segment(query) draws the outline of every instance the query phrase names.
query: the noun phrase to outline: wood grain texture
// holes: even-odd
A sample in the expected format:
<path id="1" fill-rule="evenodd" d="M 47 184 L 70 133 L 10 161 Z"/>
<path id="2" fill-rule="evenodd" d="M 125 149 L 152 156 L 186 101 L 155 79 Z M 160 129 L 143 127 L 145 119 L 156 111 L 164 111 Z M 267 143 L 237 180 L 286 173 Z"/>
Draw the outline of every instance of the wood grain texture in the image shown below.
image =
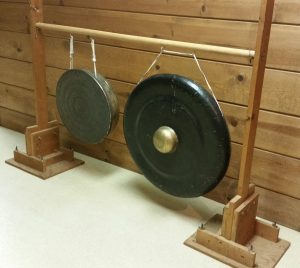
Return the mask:
<path id="1" fill-rule="evenodd" d="M 229 240 L 217 234 L 210 232 L 206 230 L 198 229 L 196 235 L 196 242 L 208 249 L 221 255 L 224 258 L 219 258 L 213 255 L 208 252 L 204 251 L 205 254 L 211 255 L 215 258 L 220 260 L 225 263 L 230 265 L 232 267 L 238 267 L 242 268 L 249 267 L 254 267 L 256 254 L 255 252 L 251 251 L 245 246 L 238 244 L 234 243 L 234 241 Z M 228 261 L 227 258 L 235 261 L 239 264 L 237 264 L 232 261 Z"/>
<path id="2" fill-rule="evenodd" d="M 220 44 L 221 43 L 243 48 L 254 47 L 255 40 L 251 40 L 251 35 L 255 34 L 256 28 L 256 24 L 247 22 L 231 21 L 213 21 L 206 19 L 191 18 L 170 16 L 135 13 L 134 15 L 130 12 L 120 12 L 82 8 L 65 7 L 45 6 L 45 22 L 102 30 L 144 36 L 178 40 L 184 40 L 188 42 Z M 243 28 L 238 37 L 235 33 Z M 222 40 L 218 37 L 221 35 L 223 36 Z M 72 19 L 76 16 L 76 20 Z M 202 34 L 198 34 L 200 31 Z"/>
<path id="3" fill-rule="evenodd" d="M 288 157 L 264 151 L 259 149 L 255 149 L 254 154 L 254 158 L 252 174 L 251 173 L 252 180 L 255 184 L 270 190 L 288 195 L 292 197 L 300 199 L 300 178 L 299 173 L 300 167 L 300 163 L 298 159 Z"/>
<path id="4" fill-rule="evenodd" d="M 256 191 L 259 195 L 258 208 L 258 216 L 267 219 L 292 228 L 300 231 L 300 214 L 299 212 L 300 200 L 295 198 L 290 197 L 260 187 L 256 187 Z M 206 197 L 225 204 L 228 202 L 228 198 L 232 197 L 235 192 L 237 185 L 237 180 L 227 177 L 225 177 L 217 187 L 212 191 L 206 195 Z"/>
<path id="5" fill-rule="evenodd" d="M 262 196 L 260 215 L 299 230 L 300 168 L 299 156 L 300 76 L 300 52 L 299 47 L 300 33 L 299 0 L 276 0 L 268 62 L 264 84 L 257 137 L 254 158 L 252 173 L 252 181 L 256 183 Z M 233 46 L 244 45 L 253 48 L 257 17 L 259 7 L 258 0 L 244 2 L 235 0 L 223 1 L 186 0 L 154 1 L 132 0 L 125 4 L 120 0 L 87 1 L 71 0 L 43 0 L 46 4 L 46 14 L 48 21 L 65 22 L 70 25 L 74 23 L 81 27 L 89 26 L 114 31 L 124 31 L 150 36 L 162 36 L 178 40 L 182 39 L 210 42 Z M 34 124 L 34 103 L 32 99 L 32 91 L 34 87 L 32 72 L 32 56 L 29 32 L 27 0 L 0 1 L 0 125 L 22 132 L 26 126 Z M 227 175 L 233 178 L 238 178 L 245 111 L 244 107 L 248 102 L 251 68 L 248 61 L 238 58 L 198 52 L 198 56 L 219 100 L 223 102 L 223 106 L 234 142 L 232 146 L 232 156 Z M 104 40 L 96 40 L 97 65 L 98 70 L 109 79 L 119 97 L 122 112 L 127 98 L 135 84 L 156 56 L 160 47 L 150 46 L 136 46 Z M 104 144 L 93 146 L 86 146 L 76 143 L 64 129 L 61 139 L 79 151 L 134 171 L 139 171 L 129 154 L 123 135 L 121 123 Z M 52 96 L 48 97 L 50 119 L 57 118 L 54 98 L 57 79 L 69 65 L 67 36 L 46 37 L 47 47 L 47 90 Z M 152 73 L 174 72 L 182 74 L 204 83 L 193 62 L 188 58 L 163 56 Z M 75 36 L 75 67 L 91 68 L 90 45 L 81 38 Z M 226 201 L 234 194 L 237 180 L 226 178 L 214 192 L 213 199 Z"/>
<path id="6" fill-rule="evenodd" d="M 240 244 L 245 245 L 255 234 L 256 220 L 258 201 L 258 193 L 254 193 L 246 199 L 234 212 L 233 224 L 232 229 L 232 235 L 233 241 L 234 241 Z"/>
<path id="7" fill-rule="evenodd" d="M 35 117 L 31 116 L 21 113 L 11 110 L 1 107 L 0 108 L 0 125 L 6 128 L 8 128 L 19 132 L 24 133 L 27 126 L 31 126 L 35 124 Z M 14 149 L 13 147 L 12 150 Z"/>
<path id="8" fill-rule="evenodd" d="M 27 3 L 25 4 L 6 2 L 0 2 L 0 26 L 1 30 L 11 31 L 18 32 L 29 33 L 29 19 L 28 21 L 29 13 L 29 7 Z"/>
<path id="9" fill-rule="evenodd" d="M 300 118 L 265 111 L 261 111 L 259 117 L 259 127 L 256 142 L 256 147 L 270 151 L 283 154 L 289 156 L 300 158 Z M 226 118 L 231 136 L 231 140 L 238 143 L 242 143 L 244 127 L 246 120 L 246 107 L 225 103 L 221 103 L 221 106 Z M 23 112 L 29 114 L 33 115 L 33 111 L 28 112 L 28 109 L 33 106 L 28 106 L 21 104 L 22 100 L 30 98 L 30 92 L 17 88 L 7 86 L 0 83 L 1 94 L 3 96 L 3 106 L 11 109 L 17 105 L 20 112 L 22 107 L 24 108 Z M 122 143 L 126 143 L 123 136 L 122 117 L 117 127 L 112 133 L 113 137 L 118 137 L 118 141 Z M 49 99 L 49 111 L 51 119 L 59 117 L 55 107 L 55 99 L 51 96 Z M 19 96 L 15 98 L 11 96 Z M 8 100 L 7 104 L 4 100 Z"/>
<path id="10" fill-rule="evenodd" d="M 259 111 L 261 100 L 264 78 L 269 45 L 270 35 L 272 24 L 272 19 L 274 7 L 274 0 L 261 0 L 261 6 L 259 20 L 256 38 L 256 43 L 255 54 L 252 71 L 250 86 L 249 99 L 247 107 L 247 117 L 248 119 L 245 124 L 245 129 L 243 137 L 243 147 L 242 151 L 239 178 L 238 190 L 237 194 L 244 199 L 248 197 L 248 193 L 251 176 L 251 173 L 253 158 L 254 147 L 258 123 Z"/>
<path id="11" fill-rule="evenodd" d="M 33 90 L 34 88 L 34 82 L 32 68 L 32 64 L 28 62 L 25 62 L 17 61 L 9 59 L 1 58 L 0 63 L 0 80 L 1 82 L 21 87 Z"/>
<path id="12" fill-rule="evenodd" d="M 300 202 L 299 198 L 294 198 L 260 187 L 256 187 L 256 191 L 260 194 L 258 213 L 259 216 L 295 229 L 300 231 L 300 215 L 299 210 Z M 62 142 L 67 148 L 72 147 L 77 151 L 97 158 L 108 162 L 131 170 L 139 173 L 139 171 L 134 162 L 130 156 L 126 145 L 110 140 L 106 140 L 102 143 L 98 145 L 86 145 L 80 144 L 74 140 L 66 130 L 65 128 L 60 128 Z M 1 125 L 20 132 L 24 132 L 26 126 L 33 125 L 34 123 L 34 117 L 0 107 L 0 119 Z M 213 191 L 206 195 L 208 197 L 218 202 L 225 203 L 234 196 L 237 185 L 237 180 L 232 178 L 226 177 L 221 182 Z M 277 165 L 280 168 L 281 163 L 274 162 L 273 166 Z M 256 172 L 260 172 L 260 167 L 259 167 Z M 259 153 L 263 154 L 266 152 L 262 151 Z M 257 180 L 262 181 L 259 177 Z M 298 190 L 299 188 L 299 181 L 298 183 Z"/>
<path id="13" fill-rule="evenodd" d="M 255 184 L 264 188 L 300 199 L 300 180 L 299 176 L 300 160 L 264 151 L 259 149 L 255 149 L 254 154 L 254 158 L 252 174 L 252 180 Z M 33 118 L 34 112 L 33 104 L 24 105 L 22 109 L 19 109 L 19 113 L 6 109 L 19 104 L 22 108 L 21 102 L 23 95 L 21 89 L 16 89 L 9 95 L 19 95 L 21 96 L 19 100 L 12 98 L 1 103 L 0 104 L 0 116 L 3 112 L 2 118 L 3 126 L 14 129 L 22 133 L 27 125 L 28 127 L 32 121 L 24 120 L 23 125 L 21 116 L 31 118 Z M 236 143 L 232 143 L 232 152 L 229 167 L 226 175 L 233 178 L 238 178 L 241 152 L 242 146 Z M 83 148 L 90 155 L 99 158 L 103 160 L 107 159 L 104 151 L 101 155 L 101 145 L 81 145 L 73 139 L 73 145 L 77 148 Z M 124 137 L 122 131 L 122 116 L 121 114 L 120 123 L 108 138 L 112 144 L 119 144 L 120 148 L 127 147 L 124 143 Z M 50 111 L 49 115 L 51 119 L 57 119 L 56 111 L 54 107 L 55 103 L 55 99 L 51 96 L 49 96 L 49 107 L 53 107 Z M 124 159 L 126 169 L 128 168 L 136 172 L 138 169 L 131 159 L 128 165 Z M 121 154 L 126 158 L 131 158 L 127 149 L 123 150 L 127 152 Z M 16 118 L 12 124 L 8 122 L 11 118 L 15 114 Z M 63 133 L 64 136 L 72 137 L 64 128 Z M 3 97 L 3 91 L 0 86 L 0 97 Z M 114 163 L 114 158 L 109 159 Z M 122 160 L 118 158 L 117 162 Z"/>
<path id="14" fill-rule="evenodd" d="M 263 109 L 294 115 L 300 115 L 300 106 L 296 104 L 300 102 L 300 74 L 289 72 L 285 72 L 267 69 L 264 84 L 261 107 Z M 250 68 L 234 65 L 225 65 L 207 61 L 201 61 L 201 65 L 205 71 L 217 98 L 221 101 L 243 105 L 247 104 L 249 91 Z M 124 55 L 121 60 L 114 60 L 114 56 L 109 59 L 106 59 L 108 53 L 113 56 L 117 53 L 112 49 L 105 49 L 104 46 L 102 51 L 106 52 L 102 57 L 103 66 L 100 62 L 97 66 L 101 73 L 109 79 L 115 91 L 117 91 L 122 99 L 120 110 L 123 111 L 125 101 L 135 85 L 133 80 L 139 79 L 142 72 L 133 79 L 128 79 L 133 68 L 145 70 L 144 66 L 137 64 L 126 64 L 129 58 L 134 56 L 134 53 L 126 53 L 126 50 L 120 50 L 120 55 Z M 199 82 L 200 84 L 205 85 L 204 81 L 195 68 L 191 60 L 164 56 L 158 64 L 160 73 L 172 72 L 187 76 Z M 54 95 L 57 81 L 62 74 L 64 70 L 48 67 L 47 74 L 49 92 Z M 141 62 L 145 59 L 149 65 L 156 55 L 145 55 L 139 54 Z M 115 76 L 114 66 L 124 66 L 123 76 Z M 89 60 L 85 63 L 81 64 L 80 54 L 77 57 L 77 67 L 89 66 Z M 115 80 L 120 80 L 120 78 L 128 80 L 126 82 Z M 239 81 L 239 76 L 242 76 L 243 81 Z M 106 69 L 111 61 L 110 69 Z M 128 66 L 131 69 L 127 70 Z M 158 71 L 154 71 L 153 74 Z"/>
<path id="15" fill-rule="evenodd" d="M 75 7 L 121 11 L 127 11 L 140 13 L 159 14 L 163 14 L 204 18 L 224 19 L 235 20 L 256 21 L 258 18 L 260 4 L 259 0 L 246 1 L 232 0 L 216 0 L 212 1 L 198 0 L 175 0 L 167 1 L 153 0 L 149 2 L 142 0 L 132 0 L 125 3 L 121 0 L 104 0 L 100 1 L 88 0 L 83 1 L 79 0 L 44 0 L 45 5 L 55 5 Z M 273 17 L 273 23 L 300 24 L 300 19 L 298 15 L 300 11 L 300 3 L 296 0 L 275 0 L 275 13 Z M 14 0 L 11 2 L 23 3 L 27 3 L 27 0 Z M 7 2 L 7 0 L 0 0 L 0 2 Z"/>
<path id="16" fill-rule="evenodd" d="M 129 34 L 151 37 L 161 38 L 198 43 L 204 43 L 254 49 L 255 47 L 255 39 L 257 27 L 256 23 L 243 22 L 226 20 L 216 20 L 178 17 L 157 15 L 139 14 L 132 15 L 132 13 L 108 11 L 102 11 L 90 9 L 68 8 L 50 6 L 45 8 L 45 22 L 82 27 Z M 300 57 L 297 40 L 300 40 L 300 32 L 298 26 L 284 25 L 273 25 L 270 43 L 270 54 L 268 57 L 267 67 L 292 70 L 300 70 L 298 62 Z M 295 38 L 288 38 L 292 35 Z M 76 20 L 72 19 L 76 16 Z"/>
<path id="17" fill-rule="evenodd" d="M 249 48 L 253 49 L 255 45 L 255 36 L 257 24 L 252 22 L 246 22 L 226 20 L 217 20 L 198 18 L 178 17 L 174 16 L 145 14 L 128 12 L 122 12 L 92 9 L 55 6 L 45 6 L 45 22 L 75 26 L 129 34 L 183 41 L 198 43 L 206 43 L 236 47 Z M 274 24 L 271 35 L 270 50 L 267 66 L 273 68 L 296 71 L 300 71 L 299 63 L 300 55 L 298 45 L 298 41 L 300 37 L 299 25 L 290 25 Z M 8 30 L 5 25 L 15 26 L 9 30 L 21 32 L 27 32 L 19 18 L 12 16 L 7 23 L 3 23 L 3 29 L 0 23 L 0 29 Z M 245 63 L 245 59 L 233 59 L 230 57 L 219 56 L 211 53 L 199 53 L 199 57 L 205 57 L 217 60 L 223 59 L 223 61 L 235 61 Z M 16 5 L 18 10 L 22 4 L 14 4 L 1 2 L 0 5 L 0 17 L 11 11 Z M 151 46 L 136 46 L 142 49 L 151 50 Z M 108 40 L 101 41 L 111 45 L 116 43 L 112 43 Z M 160 51 L 156 46 L 155 51 Z M 128 47 L 133 45 L 125 44 Z M 15 18 L 16 21 L 10 22 Z"/>
<path id="18" fill-rule="evenodd" d="M 250 21 L 254 20 L 258 20 L 260 2 L 259 0 L 245 1 L 231 0 L 227 1 L 219 0 L 210 1 L 200 0 L 175 0 L 163 2 L 159 0 L 154 0 L 150 2 L 146 2 L 142 0 L 132 0 L 124 5 L 122 0 L 110 0 L 98 1 L 88 0 L 84 1 L 76 0 L 64 0 L 60 5 L 68 6 L 94 8 L 111 10 L 158 14 L 168 14 L 184 16 L 188 16 L 208 18 L 242 20 Z M 299 24 L 300 20 L 298 15 L 300 11 L 300 3 L 296 0 L 278 0 L 275 2 L 276 6 L 273 22 L 278 23 L 290 23 Z M 45 3 L 55 5 L 57 4 L 55 0 L 47 0 Z"/>
<path id="19" fill-rule="evenodd" d="M 202 60 L 201 63 L 212 85 L 216 95 L 221 100 L 246 105 L 248 100 L 250 78 L 251 76 L 251 68 L 249 67 L 232 64 L 219 63 L 210 61 Z M 101 63 L 98 61 L 98 69 L 107 77 L 120 80 L 124 80 L 130 83 L 138 81 L 145 69 L 155 59 L 155 54 L 127 49 L 115 48 L 101 45 L 97 45 L 96 48 L 98 57 L 101 57 Z M 261 107 L 268 110 L 296 115 L 300 115 L 300 106 L 296 104 L 300 102 L 300 91 L 296 89 L 300 88 L 300 74 L 292 72 L 282 71 L 267 69 L 265 77 Z M 25 34 L 15 33 L 0 31 L 0 47 L 0 56 L 30 62 L 31 60 L 31 53 L 29 36 Z M 160 69 L 159 72 L 166 72 L 171 71 L 188 76 L 204 84 L 204 80 L 198 72 L 194 63 L 191 59 L 177 57 L 163 56 L 158 64 Z M 68 41 L 54 38 L 47 38 L 47 47 L 48 65 L 56 66 L 59 68 L 67 68 L 68 62 Z M 90 48 L 89 44 L 83 43 L 75 43 L 75 49 L 76 53 L 75 60 L 75 67 L 91 68 L 91 62 L 89 58 Z M 57 70 L 56 75 L 54 70 L 52 75 L 47 71 L 48 86 L 53 92 L 56 86 L 56 82 L 62 71 Z M 134 62 L 127 67 L 128 63 L 128 58 L 134 58 L 139 62 Z M 48 78 L 48 75 L 55 76 L 55 79 Z M 124 71 L 122 76 L 121 67 Z M 7 64 L 4 59 L 3 64 Z M 20 71 L 20 67 L 16 66 Z"/>
<path id="20" fill-rule="evenodd" d="M 255 234 L 262 237 L 266 239 L 274 242 L 278 242 L 280 228 L 278 226 L 264 222 L 258 219 L 256 219 L 255 230 Z"/>
<path id="21" fill-rule="evenodd" d="M 32 61 L 34 78 L 35 82 L 34 95 L 36 113 L 35 114 L 38 127 L 42 129 L 46 129 L 48 125 L 48 111 L 47 94 L 46 69 L 45 56 L 46 52 L 45 47 L 45 38 L 43 34 L 36 29 L 35 23 L 39 22 L 43 22 L 43 0 L 31 0 L 32 5 L 40 11 L 36 12 L 36 9 L 30 8 L 30 28 L 32 48 Z"/>
<path id="22" fill-rule="evenodd" d="M 14 151 L 14 158 L 9 159 L 4 162 L 38 177 L 42 179 L 48 179 L 48 178 L 56 175 L 83 164 L 84 162 L 80 160 L 72 158 L 68 156 L 74 152 L 63 149 L 56 153 L 46 156 L 43 160 L 35 157 L 32 157 L 17 151 Z"/>
<path id="23" fill-rule="evenodd" d="M 198 229 L 196 233 L 189 237 L 184 243 L 186 245 L 215 259 L 220 261 L 232 267 L 242 268 L 257 267 L 275 267 L 280 260 L 288 249 L 290 245 L 290 242 L 281 239 L 276 243 L 273 242 L 256 235 L 245 245 L 245 249 L 247 253 L 252 252 L 250 253 L 256 254 L 255 259 L 255 265 L 244 265 L 237 261 L 242 254 L 243 260 L 247 258 L 247 254 L 243 254 L 236 249 L 234 251 L 227 241 L 220 239 L 221 237 L 216 236 L 215 232 L 206 232 L 206 242 L 211 241 L 216 246 L 212 249 L 208 248 L 206 243 L 200 244 L 196 242 L 197 236 L 201 234 L 205 233 L 205 230 Z M 235 247 L 241 247 L 238 243 Z M 252 246 L 254 250 L 249 250 Z M 217 227 L 218 227 L 218 224 L 213 224 Z M 225 257 L 229 256 L 233 258 Z"/>

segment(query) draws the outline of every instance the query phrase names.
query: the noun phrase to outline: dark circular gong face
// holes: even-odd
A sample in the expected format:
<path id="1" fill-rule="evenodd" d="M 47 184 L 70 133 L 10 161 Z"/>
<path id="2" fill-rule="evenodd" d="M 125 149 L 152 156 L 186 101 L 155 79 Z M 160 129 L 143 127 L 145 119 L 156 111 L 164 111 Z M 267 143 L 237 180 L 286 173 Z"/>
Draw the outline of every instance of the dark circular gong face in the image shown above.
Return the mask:
<path id="1" fill-rule="evenodd" d="M 125 108 L 124 117 L 124 133 L 131 155 L 143 173 L 151 182 L 162 190 L 170 194 L 181 197 L 194 197 L 203 195 L 213 189 L 223 177 L 227 169 L 230 157 L 230 138 L 227 126 L 223 116 L 214 98 L 203 88 L 192 80 L 181 76 L 170 74 L 159 74 L 142 81 L 133 91 L 129 98 Z"/>
<path id="2" fill-rule="evenodd" d="M 103 77 L 97 74 L 97 79 L 91 72 L 84 70 L 73 69 L 65 72 L 58 81 L 56 95 L 56 101 L 59 114 L 63 123 L 72 135 L 83 143 L 99 143 L 103 138 L 107 136 L 112 126 L 113 114 L 112 108 L 109 97 L 111 90 L 109 85 Z"/>

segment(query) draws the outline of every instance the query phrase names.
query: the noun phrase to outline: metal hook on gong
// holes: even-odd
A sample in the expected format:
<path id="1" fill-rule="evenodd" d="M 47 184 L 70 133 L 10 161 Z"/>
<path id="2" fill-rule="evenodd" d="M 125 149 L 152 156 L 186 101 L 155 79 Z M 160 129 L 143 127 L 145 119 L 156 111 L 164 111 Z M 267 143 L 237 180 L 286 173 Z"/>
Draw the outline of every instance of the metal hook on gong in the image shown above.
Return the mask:
<path id="1" fill-rule="evenodd" d="M 69 52 L 70 64 L 69 68 L 70 70 L 74 68 L 74 38 L 72 34 L 70 34 L 70 50 Z M 96 59 L 95 44 L 95 42 L 93 38 L 90 38 L 91 43 L 92 55 L 93 68 L 95 77 L 97 77 Z"/>

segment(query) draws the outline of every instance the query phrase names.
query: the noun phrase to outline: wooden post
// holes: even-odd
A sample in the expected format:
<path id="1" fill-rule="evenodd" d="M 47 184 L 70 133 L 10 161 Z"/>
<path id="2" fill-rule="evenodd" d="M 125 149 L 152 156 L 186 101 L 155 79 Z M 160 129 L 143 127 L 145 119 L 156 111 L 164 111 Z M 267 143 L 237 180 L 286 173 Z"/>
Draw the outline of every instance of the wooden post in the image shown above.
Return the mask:
<path id="1" fill-rule="evenodd" d="M 254 62 L 253 64 L 247 113 L 248 121 L 246 122 L 241 160 L 237 195 L 224 208 L 224 215 L 222 227 L 222 235 L 228 239 L 236 239 L 236 234 L 232 231 L 236 229 L 235 222 L 237 223 L 234 219 L 236 209 L 253 193 L 254 189 L 249 192 L 251 170 L 256 132 L 258 121 L 258 116 L 264 77 L 267 55 L 270 33 L 271 29 L 274 3 L 274 0 L 262 0 L 258 25 L 256 41 L 256 48 Z"/>
<path id="2" fill-rule="evenodd" d="M 59 142 L 59 126 L 56 120 L 48 122 L 48 95 L 46 81 L 45 48 L 44 37 L 36 26 L 36 23 L 43 22 L 43 0 L 30 0 L 30 8 L 32 52 L 33 70 L 35 82 L 35 100 L 36 122 L 37 125 L 26 128 L 25 136 L 26 142 L 26 153 L 22 153 L 16 149 L 14 152 L 14 157 L 5 162 L 23 170 L 44 179 L 48 178 L 84 163 L 83 161 L 74 158 L 73 150 L 61 148 Z"/>
<path id="3" fill-rule="evenodd" d="M 274 0 L 262 0 L 259 20 L 257 34 L 255 55 L 252 72 L 247 115 L 248 119 L 246 123 L 244 137 L 243 147 L 240 167 L 238 189 L 237 194 L 244 198 L 248 197 L 248 193 L 253 156 L 254 146 L 258 121 L 259 110 L 265 70 L 270 34 L 272 22 Z"/>
<path id="4" fill-rule="evenodd" d="M 43 0 L 31 0 L 30 13 L 30 23 L 32 47 L 32 54 L 33 70 L 35 81 L 35 97 L 36 121 L 37 125 L 40 129 L 44 129 L 48 127 L 48 115 L 47 90 L 46 81 L 45 58 L 45 51 L 44 36 L 40 32 L 34 25 L 38 22 L 43 22 Z"/>
<path id="5" fill-rule="evenodd" d="M 244 138 L 237 194 L 224 208 L 222 221 L 221 219 L 218 224 L 210 220 L 203 228 L 199 228 L 195 234 L 185 241 L 185 244 L 193 248 L 234 267 L 274 267 L 289 247 L 290 243 L 284 240 L 278 239 L 279 229 L 275 226 L 261 222 L 256 219 L 258 200 L 258 195 L 254 191 L 254 186 L 250 184 L 250 178 L 255 138 L 258 121 L 258 117 L 268 49 L 274 4 L 274 0 L 262 0 L 257 33 L 255 56 L 253 65 L 247 114 L 249 119 L 246 124 Z M 205 230 L 211 224 L 221 227 L 217 232 Z"/>

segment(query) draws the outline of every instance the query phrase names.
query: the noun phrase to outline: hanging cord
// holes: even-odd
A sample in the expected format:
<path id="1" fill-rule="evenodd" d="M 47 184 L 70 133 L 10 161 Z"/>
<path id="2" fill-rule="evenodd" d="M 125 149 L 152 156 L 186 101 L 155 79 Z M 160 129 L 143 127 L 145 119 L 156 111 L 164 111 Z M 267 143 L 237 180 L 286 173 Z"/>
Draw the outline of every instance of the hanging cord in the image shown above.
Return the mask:
<path id="1" fill-rule="evenodd" d="M 93 38 L 90 38 L 91 42 L 92 54 L 92 59 L 94 70 L 94 74 L 96 78 L 97 76 L 96 61 L 95 45 L 94 40 Z"/>
<path id="2" fill-rule="evenodd" d="M 158 54 L 150 66 L 146 71 L 138 82 L 137 84 L 139 84 L 145 77 L 156 63 L 162 54 L 164 50 L 162 46 L 159 54 Z"/>
<path id="3" fill-rule="evenodd" d="M 208 88 L 216 102 L 223 116 L 223 113 L 215 95 L 209 82 L 205 74 L 200 65 L 200 63 L 197 57 L 196 56 L 195 52 L 193 53 L 186 53 L 174 51 L 166 50 L 162 47 L 159 53 L 154 60 L 150 66 L 146 71 L 139 81 L 138 84 L 141 82 L 150 71 L 152 68 L 157 62 L 161 56 L 162 54 L 166 54 L 180 56 L 185 56 L 192 57 L 195 61 L 196 64 L 206 83 Z"/>
<path id="4" fill-rule="evenodd" d="M 196 56 L 195 52 L 192 54 L 197 66 L 199 70 L 203 76 L 208 87 L 208 88 L 210 91 L 218 106 L 220 111 L 221 111 L 222 115 L 223 115 L 223 113 L 218 101 L 216 97 L 208 80 L 205 74 L 200 65 L 198 58 Z"/>
<path id="5" fill-rule="evenodd" d="M 74 53 L 74 39 L 72 34 L 70 34 L 70 65 L 69 69 L 73 69 Z"/>
<path id="6" fill-rule="evenodd" d="M 208 81 L 208 80 L 205 74 L 200 65 L 199 61 L 196 56 L 194 52 L 193 54 L 192 54 L 197 66 L 199 70 L 203 76 L 207 85 L 209 89 L 213 95 L 214 97 L 214 94 L 209 82 Z"/>

